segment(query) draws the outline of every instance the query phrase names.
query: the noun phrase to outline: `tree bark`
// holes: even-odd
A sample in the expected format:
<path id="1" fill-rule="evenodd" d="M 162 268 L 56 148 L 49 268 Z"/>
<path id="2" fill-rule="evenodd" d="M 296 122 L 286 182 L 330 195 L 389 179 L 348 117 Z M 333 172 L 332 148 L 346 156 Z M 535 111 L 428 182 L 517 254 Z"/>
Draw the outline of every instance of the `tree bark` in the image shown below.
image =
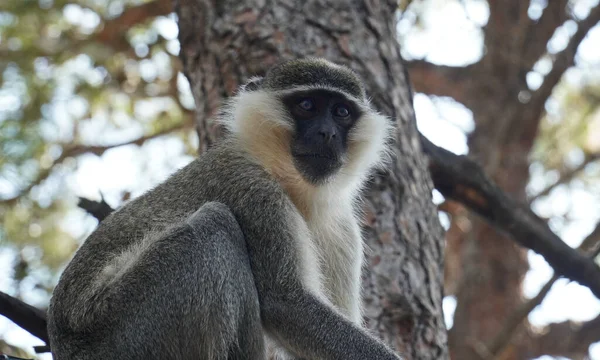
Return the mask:
<path id="1" fill-rule="evenodd" d="M 224 99 L 251 75 L 260 74 L 280 59 L 310 56 L 319 56 L 352 67 L 364 79 L 375 106 L 395 121 L 398 127 L 394 162 L 386 173 L 377 175 L 366 193 L 365 210 L 365 239 L 369 248 L 363 281 L 367 324 L 387 342 L 403 353 L 406 359 L 447 359 L 448 355 L 441 304 L 443 293 L 443 243 L 442 232 L 431 197 L 432 187 L 415 124 L 412 99 L 396 39 L 395 1 L 374 0 L 334 1 L 319 0 L 266 2 L 262 0 L 233 1 L 179 0 L 176 4 L 180 30 L 181 58 L 196 101 L 196 119 L 201 151 L 205 150 L 220 134 L 212 119 Z"/>

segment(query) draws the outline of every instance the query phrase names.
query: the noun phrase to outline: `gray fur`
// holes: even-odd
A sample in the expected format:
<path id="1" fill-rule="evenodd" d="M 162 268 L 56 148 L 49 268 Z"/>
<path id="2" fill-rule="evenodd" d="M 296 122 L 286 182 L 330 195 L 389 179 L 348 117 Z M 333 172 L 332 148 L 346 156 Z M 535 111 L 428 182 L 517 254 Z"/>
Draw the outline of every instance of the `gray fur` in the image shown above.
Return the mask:
<path id="1" fill-rule="evenodd" d="M 318 288 L 306 283 L 306 226 L 299 212 L 280 184 L 230 138 L 221 142 L 157 187 L 129 203 L 106 218 L 84 243 L 64 272 L 55 290 L 49 309 L 49 334 L 55 360 L 76 359 L 208 359 L 266 359 L 265 337 L 272 339 L 294 356 L 306 359 L 350 359 L 399 359 L 391 350 L 350 320 L 344 308 L 354 306 L 360 299 L 353 299 L 348 306 L 341 297 L 346 290 L 334 290 L 332 305 Z M 351 271 L 346 269 L 334 270 L 325 285 L 338 275 Z M 352 284 L 358 283 L 357 274 L 352 274 Z M 334 258 L 326 254 L 320 259 Z M 350 235 L 359 241 L 359 234 Z"/>
<path id="2" fill-rule="evenodd" d="M 266 89 L 278 91 L 281 90 L 292 89 L 299 86 L 318 85 L 339 89 L 357 98 L 361 99 L 365 97 L 365 91 L 362 84 L 354 72 L 348 68 L 340 66 L 332 66 L 332 64 L 321 59 L 305 58 L 307 59 L 296 59 L 283 62 L 272 67 L 268 72 L 261 86 Z"/>

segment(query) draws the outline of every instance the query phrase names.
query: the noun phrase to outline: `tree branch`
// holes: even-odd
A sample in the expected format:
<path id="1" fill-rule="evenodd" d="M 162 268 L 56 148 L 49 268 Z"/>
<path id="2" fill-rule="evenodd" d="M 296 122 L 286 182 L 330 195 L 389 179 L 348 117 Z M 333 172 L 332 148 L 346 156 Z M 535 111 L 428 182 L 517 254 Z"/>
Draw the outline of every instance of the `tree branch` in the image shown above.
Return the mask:
<path id="1" fill-rule="evenodd" d="M 79 201 L 78 206 L 86 211 L 100 222 L 105 219 L 108 215 L 115 210 L 102 198 L 100 202 L 81 197 L 79 197 Z"/>
<path id="2" fill-rule="evenodd" d="M 0 291 L 0 314 L 1 314 L 9 319 L 19 326 L 48 344 L 49 340 L 46 328 L 47 325 L 45 312 L 30 305 L 16 298 L 12 297 Z"/>
<path id="3" fill-rule="evenodd" d="M 556 281 L 561 277 L 556 271 L 553 276 L 542 288 L 536 296 L 525 302 L 507 319 L 499 333 L 490 341 L 486 347 L 489 353 L 495 355 L 501 354 L 503 349 L 508 345 L 519 327 L 527 317 L 536 307 L 542 303 Z M 582 242 L 578 249 L 581 253 L 587 253 L 592 260 L 597 256 L 600 249 L 598 245 L 600 242 L 600 221 L 596 227 Z"/>
<path id="4" fill-rule="evenodd" d="M 596 297 L 600 298 L 600 268 L 591 260 L 585 257 L 567 245 L 555 234 L 549 229 L 547 225 L 528 208 L 512 200 L 487 177 L 476 163 L 464 156 L 459 156 L 452 153 L 435 145 L 421 135 L 424 152 L 428 155 L 430 162 L 429 168 L 435 187 L 445 196 L 460 202 L 485 219 L 491 224 L 511 235 L 513 239 L 521 245 L 542 255 L 549 264 L 554 268 L 555 272 L 589 287 Z"/>
<path id="5" fill-rule="evenodd" d="M 553 0 L 549 1 L 540 18 L 536 20 L 530 20 L 526 32 L 524 44 L 522 51 L 521 64 L 521 68 L 525 71 L 531 70 L 533 66 L 547 51 L 547 45 L 549 41 L 554 34 L 557 28 L 563 24 L 567 20 L 568 16 L 566 9 L 569 0 Z"/>
<path id="6" fill-rule="evenodd" d="M 161 136 L 166 135 L 176 130 L 189 129 L 193 128 L 193 125 L 190 121 L 182 124 L 181 123 L 171 126 L 152 134 L 142 136 L 136 139 L 108 145 L 80 145 L 68 146 L 61 156 L 57 162 L 61 161 L 69 157 L 75 157 L 83 154 L 90 153 L 100 156 L 108 150 L 122 146 L 133 145 L 141 146 L 146 142 Z"/>
<path id="7" fill-rule="evenodd" d="M 131 145 L 136 145 L 140 146 L 147 141 L 170 133 L 177 130 L 187 129 L 191 129 L 193 125 L 192 121 L 187 121 L 182 124 L 177 124 L 164 129 L 153 134 L 143 136 L 136 139 L 115 144 L 107 145 L 83 145 L 79 144 L 75 145 L 63 145 L 63 152 L 56 161 L 49 167 L 41 171 L 38 175 L 28 186 L 21 190 L 19 194 L 11 198 L 5 199 L 0 201 L 0 204 L 12 205 L 22 196 L 31 190 L 35 186 L 39 184 L 49 177 L 55 165 L 62 163 L 66 159 L 70 157 L 76 157 L 84 154 L 91 153 L 100 156 L 108 150 L 122 146 Z"/>
<path id="8" fill-rule="evenodd" d="M 600 315 L 593 319 L 582 323 L 567 321 L 550 324 L 544 327 L 540 335 L 536 336 L 530 333 L 520 340 L 516 350 L 524 358 L 532 359 L 546 355 L 558 357 L 566 357 L 570 359 L 589 359 L 589 346 L 594 343 L 600 340 Z"/>
<path id="9" fill-rule="evenodd" d="M 489 7 L 489 15 L 487 23 L 484 28 L 484 41 L 486 52 L 481 62 L 486 74 L 491 75 L 490 80 L 498 76 L 502 77 L 504 81 L 508 80 L 509 82 L 518 78 L 521 71 L 521 62 L 522 50 L 525 40 L 525 29 L 528 25 L 529 20 L 528 13 L 529 2 L 525 2 L 517 0 L 506 1 L 494 0 L 488 1 Z"/>
<path id="10" fill-rule="evenodd" d="M 434 64 L 424 60 L 414 60 L 406 63 L 410 74 L 410 79 L 414 86 L 415 90 L 429 95 L 442 96 L 448 96 L 454 98 L 455 100 L 468 106 L 469 102 L 472 98 L 470 95 L 471 79 L 473 75 L 474 64 L 464 67 L 454 67 Z"/>
<path id="11" fill-rule="evenodd" d="M 598 222 L 595 228 L 582 242 L 578 248 L 581 251 L 585 253 L 591 254 L 590 257 L 595 258 L 600 254 L 600 222 Z"/>
<path id="12" fill-rule="evenodd" d="M 171 0 L 155 0 L 139 5 L 126 8 L 118 17 L 110 19 L 104 19 L 102 23 L 102 28 L 96 33 L 84 38 L 79 34 L 64 33 L 65 39 L 59 39 L 59 43 L 50 48 L 42 41 L 38 41 L 35 49 L 38 55 L 51 56 L 60 54 L 66 51 L 76 54 L 83 52 L 85 47 L 91 44 L 98 43 L 115 52 L 119 52 L 131 50 L 131 46 L 126 36 L 128 30 L 138 24 L 144 23 L 148 19 L 163 15 L 167 15 L 173 12 L 173 5 Z M 0 58 L 14 58 L 23 53 L 23 50 L 12 51 L 4 47 L 0 47 Z M 86 6 L 79 4 L 83 7 L 98 12 L 97 10 L 92 7 Z"/>
<path id="13" fill-rule="evenodd" d="M 530 198 L 529 201 L 530 203 L 542 197 L 547 195 L 554 189 L 558 186 L 564 184 L 568 183 L 580 172 L 585 169 L 587 165 L 600 159 L 600 152 L 596 153 L 586 154 L 583 162 L 578 166 L 572 169 L 564 171 L 559 175 L 559 179 L 555 182 L 545 188 L 541 191 Z"/>
<path id="14" fill-rule="evenodd" d="M 128 49 L 130 46 L 125 36 L 128 30 L 132 28 L 134 25 L 142 23 L 148 19 L 162 15 L 167 15 L 173 12 L 173 5 L 171 0 L 156 0 L 139 5 L 127 8 L 116 18 L 105 21 L 102 30 L 94 35 L 94 39 L 104 44 L 108 45 L 116 50 L 121 51 Z"/>
<path id="15" fill-rule="evenodd" d="M 600 5 L 596 5 L 590 12 L 587 18 L 579 22 L 577 30 L 572 37 L 564 50 L 555 55 L 555 59 L 551 71 L 546 75 L 540 88 L 533 93 L 530 102 L 523 105 L 527 117 L 540 118 L 544 110 L 545 103 L 552 93 L 553 90 L 561 79 L 564 73 L 569 67 L 573 66 L 576 53 L 579 46 L 588 33 L 590 29 L 600 21 Z"/>

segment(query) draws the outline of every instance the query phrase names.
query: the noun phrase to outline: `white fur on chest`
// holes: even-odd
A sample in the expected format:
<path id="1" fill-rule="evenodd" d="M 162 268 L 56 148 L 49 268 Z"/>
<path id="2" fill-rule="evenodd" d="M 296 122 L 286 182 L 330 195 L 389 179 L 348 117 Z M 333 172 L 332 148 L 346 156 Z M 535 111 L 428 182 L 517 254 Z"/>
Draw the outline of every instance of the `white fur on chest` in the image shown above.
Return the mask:
<path id="1" fill-rule="evenodd" d="M 360 323 L 361 319 L 360 278 L 363 259 L 363 244 L 357 220 L 351 211 L 351 206 L 340 206 L 335 208 L 330 208 L 325 211 L 314 211 L 311 217 L 307 219 L 307 223 L 320 265 L 322 288 L 328 300 L 353 322 Z"/>
<path id="2" fill-rule="evenodd" d="M 349 206 L 334 208 L 327 208 L 323 206 L 315 211 L 309 219 L 297 219 L 299 234 L 305 234 L 299 239 L 303 269 L 303 275 L 305 284 L 315 295 L 336 308 L 343 315 L 358 326 L 362 326 L 361 276 L 361 270 L 363 262 L 363 245 L 360 230 L 358 223 Z M 275 341 L 267 336 L 268 353 L 278 360 L 285 360 L 293 358 Z"/>

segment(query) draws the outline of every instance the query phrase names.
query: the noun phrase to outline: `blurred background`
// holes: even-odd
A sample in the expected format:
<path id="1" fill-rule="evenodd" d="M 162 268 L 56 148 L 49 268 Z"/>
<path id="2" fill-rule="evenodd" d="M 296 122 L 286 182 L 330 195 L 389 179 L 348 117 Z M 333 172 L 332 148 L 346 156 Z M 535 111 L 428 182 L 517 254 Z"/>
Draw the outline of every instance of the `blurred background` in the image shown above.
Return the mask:
<path id="1" fill-rule="evenodd" d="M 149 189 L 195 157 L 199 146 L 193 118 L 194 103 L 189 84 L 181 72 L 177 24 L 170 0 L 133 1 L 115 0 L 3 0 L 0 5 L 0 290 L 44 310 L 59 275 L 77 247 L 97 225 L 97 220 L 77 205 L 80 197 L 105 202 L 114 209 Z M 569 246 L 592 250 L 600 241 L 600 29 L 600 6 L 596 0 L 416 0 L 399 2 L 397 32 L 415 90 L 414 102 L 419 130 L 437 145 L 477 160 L 492 179 L 514 198 L 529 205 Z M 553 272 L 543 258 L 519 247 L 455 203 L 433 191 L 441 222 L 447 231 L 444 312 L 453 358 L 468 359 L 461 349 L 477 338 L 498 339 L 500 357 L 489 356 L 482 348 L 481 359 L 600 358 L 600 303 L 588 289 L 563 279 L 553 279 Z M 43 343 L 0 315 L 0 352 L 32 356 L 32 346 Z M 504 320 L 515 314 L 526 303 L 535 309 L 524 313 L 525 320 L 508 329 L 509 338 L 497 337 L 507 329 Z M 548 293 L 532 302 L 541 290 Z"/>

